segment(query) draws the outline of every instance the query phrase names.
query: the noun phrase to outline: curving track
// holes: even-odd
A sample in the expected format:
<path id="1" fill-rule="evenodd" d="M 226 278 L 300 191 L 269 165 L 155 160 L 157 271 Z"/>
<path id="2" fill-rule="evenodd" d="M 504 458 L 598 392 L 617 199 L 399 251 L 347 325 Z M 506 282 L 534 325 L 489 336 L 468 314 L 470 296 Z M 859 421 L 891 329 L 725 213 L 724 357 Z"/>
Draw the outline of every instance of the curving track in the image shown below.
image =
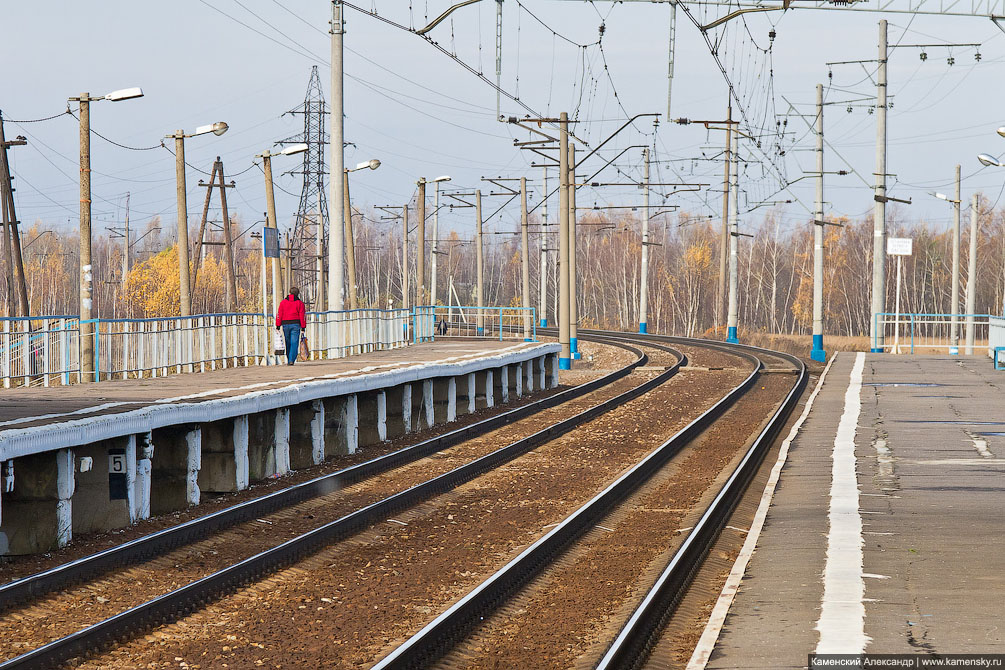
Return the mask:
<path id="1" fill-rule="evenodd" d="M 115 577 L 118 566 L 169 550 L 178 551 L 176 543 L 228 542 L 226 533 L 277 522 L 278 518 L 293 518 L 322 511 L 338 517 L 280 543 L 231 563 L 157 596 L 0 664 L 0 668 L 49 668 L 150 629 L 158 624 L 178 620 L 190 611 L 205 610 L 204 620 L 222 616 L 236 623 L 240 606 L 229 603 L 239 596 L 226 596 L 244 583 L 257 583 L 251 590 L 272 595 L 293 587 L 283 583 L 283 575 L 315 575 L 320 564 L 327 564 L 328 572 L 364 549 L 371 552 L 391 534 L 374 525 L 391 523 L 404 534 L 399 550 L 404 557 L 438 553 L 435 548 L 421 550 L 423 538 L 416 536 L 424 526 L 411 517 L 433 516 L 452 505 L 459 507 L 472 488 L 490 490 L 485 514 L 493 511 L 495 499 L 500 509 L 506 507 L 507 470 L 528 471 L 527 459 L 542 459 L 551 449 L 563 459 L 583 458 L 572 446 L 603 424 L 631 421 L 626 408 L 642 406 L 659 395 L 687 395 L 681 381 L 668 384 L 688 359 L 671 345 L 687 351 L 707 374 L 722 374 L 732 388 L 725 397 L 718 392 L 691 399 L 692 405 L 715 404 L 708 412 L 680 410 L 679 424 L 688 424 L 640 461 L 631 454 L 644 455 L 647 450 L 608 452 L 611 463 L 585 469 L 576 485 L 563 492 L 542 475 L 552 472 L 547 467 L 530 466 L 545 493 L 554 490 L 561 503 L 552 508 L 566 518 L 542 535 L 539 521 L 522 527 L 519 515 L 507 522 L 505 513 L 477 518 L 465 528 L 463 518 L 453 533 L 484 531 L 471 541 L 457 542 L 473 554 L 487 556 L 465 576 L 454 564 L 433 561 L 419 581 L 448 580 L 438 596 L 415 595 L 429 600 L 429 606 L 410 603 L 408 607 L 433 614 L 443 608 L 437 602 L 454 600 L 457 589 L 469 590 L 470 575 L 489 574 L 522 546 L 536 539 L 526 551 L 461 599 L 422 631 L 381 661 L 379 667 L 425 667 L 446 654 L 509 596 L 518 592 L 558 558 L 571 553 L 573 546 L 640 489 L 644 490 L 685 445 L 704 433 L 764 376 L 763 368 L 789 368 L 797 373 L 788 395 L 794 399 L 805 384 L 805 371 L 797 360 L 777 354 L 694 340 L 581 332 L 581 338 L 618 344 L 637 352 L 637 361 L 604 378 L 395 453 L 201 519 L 173 539 L 164 531 L 126 546 L 123 553 L 95 557 L 63 574 L 35 577 L 40 592 L 83 579 L 96 566 Z M 709 521 L 686 536 L 688 552 L 678 551 L 672 563 L 686 565 L 684 585 L 728 516 L 734 493 L 719 495 Z M 730 479 L 729 490 L 742 489 L 777 427 L 791 407 L 783 402 Z M 129 667 L 138 649 L 135 642 L 99 660 L 97 666 Z M 241 667 L 254 661 L 235 652 L 241 641 L 238 636 L 226 635 L 238 642 L 221 646 L 215 660 L 231 658 L 230 667 Z M 385 593 L 373 589 L 373 622 L 364 614 L 354 635 L 366 632 L 366 622 L 377 631 Z M 357 592 L 350 601 L 358 613 L 372 606 Z M 331 598 L 303 599 L 321 610 L 334 605 Z M 668 596 L 658 595 L 650 600 L 673 603 L 680 590 Z M 178 647 L 183 655 L 195 652 L 201 642 Z M 192 629 L 182 620 L 167 637 Z M 26 582 L 20 586 L 22 598 L 36 598 Z M 372 568 L 384 570 L 383 559 L 375 557 L 361 567 L 369 569 L 374 561 L 382 562 Z M 533 503 L 531 494 L 518 501 L 514 510 Z M 440 545 L 433 524 L 427 542 Z M 310 642 L 291 639 L 288 644 L 311 648 Z M 487 533 L 486 517 L 500 526 Z M 393 636 L 405 623 L 384 629 Z M 303 654 L 283 657 L 287 661 L 303 660 Z M 369 659 L 371 664 L 381 645 L 379 640 Z M 357 571 L 357 581 L 366 581 L 365 571 Z M 303 613 L 307 606 L 299 605 L 291 614 Z M 333 490 L 369 478 L 343 491 Z M 640 635 L 651 640 L 655 629 Z M 408 558 L 409 567 L 420 562 L 417 558 Z M 450 577 L 450 568 L 464 577 Z M 397 564 L 403 574 L 408 577 L 405 565 Z M 322 645 L 315 653 L 331 652 Z M 749 368 L 745 373 L 736 372 L 739 366 Z M 634 640 L 631 630 L 622 637 Z M 355 578 L 349 571 L 343 582 Z M 650 620 L 648 611 L 638 618 Z M 303 628 L 306 637 L 314 628 Z M 92 582 L 77 588 L 93 588 Z M 261 582 L 278 571 L 282 574 Z M 662 580 L 676 584 L 675 577 Z M 399 584 L 397 594 L 407 591 Z M 367 656 L 354 659 L 354 666 Z M 711 372 L 726 367 L 725 373 Z M 677 557 L 687 553 L 687 561 Z M 350 613 L 345 608 L 337 616 Z"/>

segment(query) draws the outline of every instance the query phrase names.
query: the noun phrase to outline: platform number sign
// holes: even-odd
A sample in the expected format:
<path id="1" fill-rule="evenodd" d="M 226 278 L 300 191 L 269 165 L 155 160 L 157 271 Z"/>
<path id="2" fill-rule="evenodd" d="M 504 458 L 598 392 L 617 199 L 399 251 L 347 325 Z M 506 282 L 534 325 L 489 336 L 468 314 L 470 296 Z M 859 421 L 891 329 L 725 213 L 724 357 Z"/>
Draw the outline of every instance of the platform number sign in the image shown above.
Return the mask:
<path id="1" fill-rule="evenodd" d="M 126 453 L 125 449 L 117 448 L 108 450 L 109 490 L 109 500 L 126 500 L 128 497 L 128 489 L 127 472 L 128 466 Z"/>

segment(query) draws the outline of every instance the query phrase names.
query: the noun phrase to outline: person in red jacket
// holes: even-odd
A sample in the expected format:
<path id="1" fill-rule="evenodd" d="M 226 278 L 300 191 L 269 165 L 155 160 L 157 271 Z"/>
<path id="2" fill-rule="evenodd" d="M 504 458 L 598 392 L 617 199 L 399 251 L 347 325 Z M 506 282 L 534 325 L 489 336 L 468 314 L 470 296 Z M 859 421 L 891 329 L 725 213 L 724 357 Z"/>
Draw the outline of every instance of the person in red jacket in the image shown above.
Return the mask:
<path id="1" fill-rule="evenodd" d="M 286 346 L 288 365 L 294 365 L 298 355 L 301 333 L 306 327 L 306 312 L 304 303 L 299 299 L 299 290 L 296 286 L 289 289 L 289 295 L 280 302 L 276 315 L 276 330 L 282 329 Z"/>

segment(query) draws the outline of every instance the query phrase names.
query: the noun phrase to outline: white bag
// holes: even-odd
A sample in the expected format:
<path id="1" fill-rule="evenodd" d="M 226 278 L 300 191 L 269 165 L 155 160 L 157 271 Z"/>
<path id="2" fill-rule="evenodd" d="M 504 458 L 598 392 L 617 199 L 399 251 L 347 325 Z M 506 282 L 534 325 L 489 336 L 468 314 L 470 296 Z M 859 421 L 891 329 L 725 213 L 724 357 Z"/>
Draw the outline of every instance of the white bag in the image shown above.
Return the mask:
<path id="1" fill-rule="evenodd" d="M 285 355 L 286 345 L 284 334 L 281 330 L 275 330 L 273 333 L 274 355 Z"/>

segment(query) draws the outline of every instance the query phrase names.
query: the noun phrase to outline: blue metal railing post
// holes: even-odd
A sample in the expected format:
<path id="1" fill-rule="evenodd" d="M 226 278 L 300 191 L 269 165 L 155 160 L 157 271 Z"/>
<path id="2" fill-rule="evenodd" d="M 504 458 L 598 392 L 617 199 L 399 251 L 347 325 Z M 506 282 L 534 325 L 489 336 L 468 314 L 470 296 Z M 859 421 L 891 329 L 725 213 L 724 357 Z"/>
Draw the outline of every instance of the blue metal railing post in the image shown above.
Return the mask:
<path id="1" fill-rule="evenodd" d="M 499 342 L 503 341 L 503 323 L 502 325 L 503 317 L 503 308 L 499 306 Z"/>

